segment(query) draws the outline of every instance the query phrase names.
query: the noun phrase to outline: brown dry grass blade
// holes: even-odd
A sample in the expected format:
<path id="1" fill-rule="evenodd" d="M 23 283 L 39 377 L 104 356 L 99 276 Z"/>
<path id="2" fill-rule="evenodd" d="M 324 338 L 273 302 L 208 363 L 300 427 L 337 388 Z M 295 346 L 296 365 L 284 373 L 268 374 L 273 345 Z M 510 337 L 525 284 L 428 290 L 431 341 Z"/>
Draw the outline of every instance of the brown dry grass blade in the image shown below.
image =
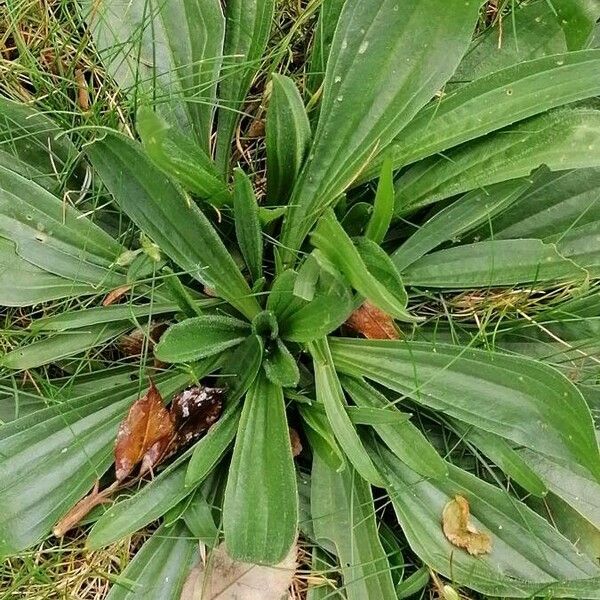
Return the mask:
<path id="1" fill-rule="evenodd" d="M 474 527 L 470 521 L 470 510 L 468 500 L 462 496 L 458 495 L 444 506 L 442 519 L 443 531 L 447 539 L 454 545 L 460 548 L 464 548 L 468 552 L 474 556 L 491 553 L 491 537 L 486 533 L 480 532 Z"/>

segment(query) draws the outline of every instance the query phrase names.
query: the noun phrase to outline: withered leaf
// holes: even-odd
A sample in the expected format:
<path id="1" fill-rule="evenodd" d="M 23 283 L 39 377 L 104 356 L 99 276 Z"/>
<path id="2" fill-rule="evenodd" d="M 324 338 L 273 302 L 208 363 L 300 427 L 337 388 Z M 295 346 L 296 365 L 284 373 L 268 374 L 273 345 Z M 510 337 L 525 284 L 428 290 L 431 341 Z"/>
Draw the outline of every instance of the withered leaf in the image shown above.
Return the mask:
<path id="1" fill-rule="evenodd" d="M 102 306 L 109 306 L 117 301 L 129 291 L 133 287 L 130 285 L 123 285 L 111 291 L 107 294 L 102 302 Z"/>
<path id="2" fill-rule="evenodd" d="M 92 491 L 75 505 L 56 525 L 53 530 L 53 534 L 57 537 L 62 537 L 82 520 L 92 509 L 101 504 L 111 502 L 110 496 L 115 490 L 118 484 L 116 482 L 104 490 L 99 491 L 99 482 L 96 483 Z"/>
<path id="3" fill-rule="evenodd" d="M 116 477 L 119 482 L 127 477 L 138 463 L 142 461 L 141 473 L 145 473 L 158 463 L 162 458 L 171 444 L 174 437 L 175 431 L 173 420 L 170 414 L 164 406 L 160 393 L 152 381 L 148 392 L 133 404 L 128 414 L 119 427 L 115 449 L 115 463 Z"/>
<path id="4" fill-rule="evenodd" d="M 289 427 L 290 440 L 292 451 L 293 457 L 297 457 L 301 453 L 303 448 L 300 437 L 297 431 L 293 428 Z"/>
<path id="5" fill-rule="evenodd" d="M 222 411 L 225 388 L 213 388 L 202 386 L 193 386 L 178 394 L 172 401 L 170 412 L 176 431 L 175 446 L 174 450 L 198 440 L 219 418 Z"/>
<path id="6" fill-rule="evenodd" d="M 446 504 L 443 510 L 442 522 L 444 535 L 454 545 L 460 548 L 464 548 L 469 553 L 476 556 L 484 554 L 489 554 L 491 551 L 491 537 L 486 533 L 480 532 L 474 527 L 470 521 L 470 510 L 468 500 L 461 495 L 457 495 Z"/>
<path id="7" fill-rule="evenodd" d="M 141 329 L 137 329 L 130 333 L 122 336 L 118 342 L 119 349 L 127 356 L 131 357 L 141 355 L 144 349 L 146 338 L 148 338 L 148 351 L 150 351 L 159 340 L 168 327 L 168 323 L 161 323 L 151 322 L 149 329 L 149 335 Z"/>
<path id="8" fill-rule="evenodd" d="M 394 322 L 393 318 L 366 300 L 358 309 L 354 310 L 346 322 L 347 326 L 359 333 L 368 339 L 399 339 L 399 334 Z"/>

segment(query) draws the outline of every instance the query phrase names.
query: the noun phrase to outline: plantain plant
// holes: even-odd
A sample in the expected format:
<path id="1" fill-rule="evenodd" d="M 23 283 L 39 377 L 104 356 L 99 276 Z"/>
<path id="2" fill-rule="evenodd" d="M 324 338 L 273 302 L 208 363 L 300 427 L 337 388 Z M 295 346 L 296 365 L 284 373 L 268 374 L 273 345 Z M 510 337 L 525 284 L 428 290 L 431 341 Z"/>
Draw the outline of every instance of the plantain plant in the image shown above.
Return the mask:
<path id="1" fill-rule="evenodd" d="M 132 111 L 134 128 L 65 127 L 37 107 L 0 99 L 2 123 L 0 158 L 0 302 L 7 307 L 37 307 L 4 341 L 0 442 L 0 556 L 9 557 L 41 541 L 97 482 L 111 477 L 115 435 L 131 404 L 155 381 L 166 403 L 185 387 L 217 381 L 224 390 L 224 411 L 205 436 L 90 516 L 89 548 L 102 548 L 160 519 L 162 523 L 113 587 L 108 598 L 179 598 L 188 571 L 198 559 L 198 540 L 213 548 L 223 540 L 232 559 L 264 565 L 279 564 L 300 537 L 313 547 L 313 570 L 336 569 L 339 595 L 350 600 L 406 598 L 444 579 L 489 597 L 600 598 L 600 453 L 591 412 L 599 408 L 596 364 L 600 244 L 600 49 L 593 48 L 598 2 L 537 2 L 516 7 L 504 21 L 504 46 L 497 50 L 498 25 L 481 32 L 480 0 L 326 0 L 308 3 L 314 37 L 305 75 L 285 74 L 284 51 L 269 47 L 275 0 L 229 0 L 223 10 L 219 0 L 82 2 L 81 14 L 108 71 Z M 266 67 L 273 71 L 266 86 L 266 179 L 249 169 L 235 138 L 262 109 L 246 99 Z M 139 360 L 122 358 L 113 342 L 141 330 Z M 457 538 L 446 521 L 458 498 L 468 504 Z M 466 539 L 479 529 L 486 549 L 474 552 Z M 313 600 L 335 593 L 326 584 L 308 589 Z M 156 321 L 170 325 L 155 345 L 152 333 Z M 403 552 L 422 567 L 404 570 Z M 304 448 L 291 443 L 290 427 Z"/>

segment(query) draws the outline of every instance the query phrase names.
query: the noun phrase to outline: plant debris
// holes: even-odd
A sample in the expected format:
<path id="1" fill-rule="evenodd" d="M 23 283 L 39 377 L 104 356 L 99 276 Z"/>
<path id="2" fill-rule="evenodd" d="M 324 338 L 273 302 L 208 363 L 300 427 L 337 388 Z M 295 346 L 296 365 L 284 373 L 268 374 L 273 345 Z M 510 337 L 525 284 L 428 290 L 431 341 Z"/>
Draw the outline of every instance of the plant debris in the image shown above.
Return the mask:
<path id="1" fill-rule="evenodd" d="M 358 309 L 354 310 L 345 323 L 348 327 L 361 334 L 368 339 L 399 339 L 399 334 L 395 324 L 393 318 L 368 301 L 365 301 Z"/>
<path id="2" fill-rule="evenodd" d="M 462 496 L 457 495 L 444 506 L 442 519 L 444 536 L 454 545 L 465 550 L 470 554 L 476 556 L 491 553 L 491 537 L 486 533 L 480 532 L 474 527 L 470 521 L 470 510 L 468 500 Z"/>

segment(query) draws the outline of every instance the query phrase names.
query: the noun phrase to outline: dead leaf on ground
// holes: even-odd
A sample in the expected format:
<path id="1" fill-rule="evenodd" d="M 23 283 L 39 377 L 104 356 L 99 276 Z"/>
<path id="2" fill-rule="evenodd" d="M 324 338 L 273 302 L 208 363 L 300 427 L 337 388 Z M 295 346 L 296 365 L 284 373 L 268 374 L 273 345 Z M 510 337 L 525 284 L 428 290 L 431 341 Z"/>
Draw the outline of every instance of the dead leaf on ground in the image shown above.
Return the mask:
<path id="1" fill-rule="evenodd" d="M 93 491 L 81 500 L 57 523 L 53 530 L 53 534 L 57 537 L 62 537 L 82 520 L 93 508 L 104 503 L 111 502 L 110 497 L 119 483 L 116 482 L 104 490 L 99 491 L 99 482 L 96 482 Z"/>
<path id="2" fill-rule="evenodd" d="M 280 600 L 288 597 L 288 590 L 292 583 L 297 566 L 297 548 L 295 544 L 284 560 L 279 564 L 272 566 L 255 565 L 236 561 L 229 557 L 223 542 L 210 555 L 206 563 L 201 562 L 193 568 L 184 585 L 180 600 Z"/>
<path id="3" fill-rule="evenodd" d="M 295 429 L 290 427 L 289 429 L 290 439 L 293 457 L 297 457 L 301 453 L 303 448 L 300 437 L 298 433 Z"/>
<path id="4" fill-rule="evenodd" d="M 480 532 L 474 527 L 470 521 L 470 510 L 468 500 L 462 496 L 458 495 L 444 506 L 442 519 L 443 531 L 447 539 L 454 545 L 460 548 L 464 548 L 469 553 L 476 556 L 484 554 L 489 554 L 491 551 L 491 537 L 486 533 Z"/>
<path id="5" fill-rule="evenodd" d="M 102 303 L 102 306 L 109 306 L 117 301 L 133 287 L 130 285 L 123 285 L 113 290 L 107 294 Z"/>
<path id="6" fill-rule="evenodd" d="M 222 411 L 225 388 L 211 388 L 200 385 L 191 387 L 178 394 L 172 401 L 170 412 L 176 431 L 176 446 L 180 447 L 192 443 L 201 437 L 219 418 Z"/>
<path id="7" fill-rule="evenodd" d="M 399 334 L 392 317 L 366 300 L 362 305 L 351 314 L 345 324 L 368 339 L 399 339 Z"/>
<path id="8" fill-rule="evenodd" d="M 137 329 L 132 332 L 121 337 L 118 342 L 119 349 L 128 357 L 140 356 L 144 350 L 144 345 L 147 337 L 148 339 L 148 353 L 159 340 L 168 327 L 168 323 L 160 323 L 152 322 L 149 330 L 150 332 L 149 337 L 146 332 L 141 329 Z"/>
<path id="9" fill-rule="evenodd" d="M 159 462 L 171 444 L 175 433 L 174 423 L 170 414 L 164 405 L 160 393 L 152 381 L 148 392 L 133 404 L 127 416 L 119 427 L 115 449 L 115 463 L 116 477 L 119 482 L 126 478 L 140 461 L 142 462 L 140 472 L 145 473 Z"/>

